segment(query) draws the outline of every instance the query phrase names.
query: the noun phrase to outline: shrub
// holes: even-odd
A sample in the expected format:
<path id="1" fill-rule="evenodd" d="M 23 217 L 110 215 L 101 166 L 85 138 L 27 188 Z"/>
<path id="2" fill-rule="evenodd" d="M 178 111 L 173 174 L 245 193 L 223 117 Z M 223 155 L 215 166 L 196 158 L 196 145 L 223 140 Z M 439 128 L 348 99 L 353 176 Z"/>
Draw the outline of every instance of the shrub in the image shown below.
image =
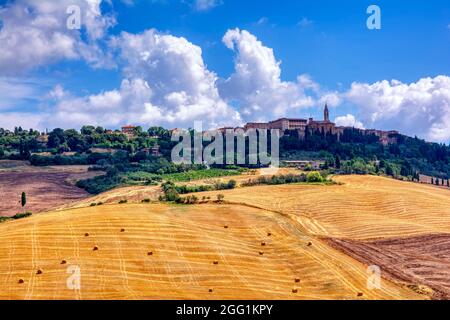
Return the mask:
<path id="1" fill-rule="evenodd" d="M 26 218 L 31 216 L 33 214 L 30 212 L 27 212 L 23 213 L 19 213 L 12 217 L 0 217 L 0 222 L 3 222 L 11 220 L 16 220 Z"/>
<path id="2" fill-rule="evenodd" d="M 179 200 L 179 195 L 177 191 L 174 189 L 170 189 L 165 192 L 166 197 L 166 201 L 177 201 L 178 198 Z"/>
<path id="3" fill-rule="evenodd" d="M 267 185 L 274 185 L 285 184 L 296 183 L 307 182 L 307 176 L 303 173 L 299 175 L 287 174 L 289 175 L 280 175 L 269 177 L 263 176 L 257 177 L 259 178 L 254 179 L 246 180 L 248 181 L 242 183 L 242 186 L 246 186 Z"/>
<path id="4" fill-rule="evenodd" d="M 197 197 L 194 195 L 192 195 L 191 198 L 191 202 L 189 203 L 194 204 L 198 203 L 199 200 L 198 197 Z"/>
<path id="5" fill-rule="evenodd" d="M 128 200 L 121 200 L 120 199 L 119 204 L 124 204 L 128 203 Z"/>
<path id="6" fill-rule="evenodd" d="M 180 197 L 174 202 L 180 204 L 186 203 L 185 202 L 185 198 Z M 165 201 L 163 200 L 165 199 L 161 200 L 159 201 Z"/>
<path id="7" fill-rule="evenodd" d="M 202 192 L 216 190 L 211 186 L 207 185 L 195 186 L 185 186 L 187 185 L 179 186 L 175 186 L 174 184 L 173 189 L 174 189 L 180 194 L 184 194 Z"/>
<path id="8" fill-rule="evenodd" d="M 228 183 L 228 189 L 233 189 L 235 188 L 237 184 L 235 180 L 230 180 Z"/>
<path id="9" fill-rule="evenodd" d="M 181 204 L 196 204 L 200 201 L 199 200 L 195 195 L 191 195 L 184 198 L 179 197 L 175 202 Z"/>
<path id="10" fill-rule="evenodd" d="M 224 200 L 225 196 L 222 194 L 218 194 L 217 196 L 217 200 L 218 202 L 222 202 Z"/>
<path id="11" fill-rule="evenodd" d="M 32 216 L 32 213 L 30 212 L 25 212 L 27 213 L 22 213 L 16 214 L 16 215 L 11 218 L 16 220 Z"/>
<path id="12" fill-rule="evenodd" d="M 307 175 L 307 182 L 310 183 L 319 183 L 324 181 L 323 177 L 322 176 L 319 172 L 309 172 Z"/>
<path id="13" fill-rule="evenodd" d="M 98 176 L 91 179 L 81 180 L 76 183 L 77 187 L 84 189 L 88 192 L 92 194 L 98 194 L 116 187 L 123 184 L 122 176 L 118 175 L 111 176 L 105 175 L 103 176 Z"/>

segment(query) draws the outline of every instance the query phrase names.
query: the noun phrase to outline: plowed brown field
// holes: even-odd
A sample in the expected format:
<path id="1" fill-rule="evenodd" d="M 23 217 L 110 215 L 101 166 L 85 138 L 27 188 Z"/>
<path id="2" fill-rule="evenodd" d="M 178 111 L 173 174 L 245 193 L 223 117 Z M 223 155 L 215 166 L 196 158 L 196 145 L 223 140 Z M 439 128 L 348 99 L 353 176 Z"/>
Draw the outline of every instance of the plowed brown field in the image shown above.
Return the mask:
<path id="1" fill-rule="evenodd" d="M 329 239 L 328 243 L 332 246 L 341 250 L 358 260 L 370 265 L 378 265 L 383 272 L 385 277 L 397 281 L 401 281 L 413 284 L 424 284 L 434 290 L 434 298 L 439 299 L 450 299 L 450 234 L 438 234 L 434 235 L 420 236 L 408 238 L 400 238 L 365 242 L 342 239 Z"/>
<path id="2" fill-rule="evenodd" d="M 77 180 L 86 179 L 102 173 L 96 172 L 88 171 L 88 166 L 69 166 L 47 167 L 32 167 L 21 161 L 0 161 L 0 216 L 11 216 L 24 211 L 29 211 L 37 213 L 54 209 L 64 204 L 73 203 L 90 196 L 88 193 L 74 185 Z M 26 192 L 27 198 L 26 208 L 22 208 L 20 202 L 22 192 Z"/>

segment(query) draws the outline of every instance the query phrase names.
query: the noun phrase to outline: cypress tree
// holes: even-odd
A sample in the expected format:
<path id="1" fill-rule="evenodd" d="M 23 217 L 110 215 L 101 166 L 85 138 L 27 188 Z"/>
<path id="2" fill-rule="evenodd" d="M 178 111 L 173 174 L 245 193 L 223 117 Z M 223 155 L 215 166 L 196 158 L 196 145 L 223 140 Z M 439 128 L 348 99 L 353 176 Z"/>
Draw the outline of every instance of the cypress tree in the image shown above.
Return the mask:
<path id="1" fill-rule="evenodd" d="M 24 192 L 22 192 L 21 199 L 21 204 L 23 208 L 25 206 L 27 201 L 26 198 L 26 193 Z"/>

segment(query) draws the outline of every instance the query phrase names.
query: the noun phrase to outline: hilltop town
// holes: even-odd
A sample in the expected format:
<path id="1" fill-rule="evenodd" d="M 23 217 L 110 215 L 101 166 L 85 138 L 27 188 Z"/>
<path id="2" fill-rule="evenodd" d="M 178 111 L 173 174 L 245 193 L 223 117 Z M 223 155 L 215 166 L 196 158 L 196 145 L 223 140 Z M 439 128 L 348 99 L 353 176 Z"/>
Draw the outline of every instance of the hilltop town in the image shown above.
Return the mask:
<path id="1" fill-rule="evenodd" d="M 307 119 L 299 118 L 282 118 L 268 122 L 250 122 L 241 127 L 223 127 L 216 130 L 225 133 L 228 131 L 236 132 L 239 130 L 246 132 L 252 129 L 271 130 L 279 130 L 281 138 L 288 131 L 296 131 L 300 139 L 304 139 L 307 132 L 311 133 L 318 132 L 324 135 L 335 135 L 339 142 L 346 129 L 347 130 L 351 129 L 367 136 L 372 135 L 379 137 L 379 142 L 386 146 L 397 143 L 397 137 L 400 133 L 395 130 L 386 131 L 375 129 L 365 129 L 343 126 L 337 126 L 334 122 L 330 121 L 329 107 L 325 103 L 323 114 L 323 120 L 316 120 L 312 118 Z M 114 130 L 106 129 L 103 133 L 110 134 L 124 134 L 128 139 L 132 139 L 136 137 L 142 129 L 140 126 L 128 124 L 121 127 L 121 130 Z M 36 138 L 37 142 L 44 144 L 48 142 L 48 132 L 42 132 Z M 157 155 L 158 153 L 158 146 L 154 146 L 151 150 L 145 150 Z M 176 128 L 168 131 L 173 132 L 181 129 Z M 158 139 L 157 134 L 150 137 Z"/>
<path id="2" fill-rule="evenodd" d="M 337 141 L 340 141 L 340 138 L 346 129 L 353 129 L 358 131 L 364 135 L 376 135 L 384 146 L 398 142 L 396 138 L 399 132 L 394 130 L 386 131 L 374 129 L 361 129 L 352 127 L 338 126 L 330 120 L 330 115 L 328 105 L 325 103 L 323 120 L 316 120 L 312 118 L 307 119 L 297 118 L 282 118 L 268 122 L 252 122 L 248 123 L 242 128 L 235 128 L 227 127 L 218 129 L 223 132 L 227 130 L 235 130 L 242 129 L 245 131 L 252 129 L 279 130 L 281 136 L 287 131 L 297 131 L 298 135 L 302 140 L 305 136 L 307 131 L 312 132 L 319 132 L 325 135 L 331 134 L 337 136 Z"/>
<path id="3" fill-rule="evenodd" d="M 293 166 L 301 169 L 332 170 L 336 173 L 386 175 L 411 181 L 418 181 L 443 186 L 449 186 L 450 170 L 450 147 L 403 135 L 394 130 L 387 131 L 338 126 L 330 120 L 329 107 L 324 105 L 323 120 L 283 118 L 265 123 L 252 122 L 238 128 L 223 128 L 217 129 L 224 134 L 228 131 L 248 133 L 252 129 L 279 130 L 280 136 L 279 144 L 282 166 Z M 171 153 L 177 142 L 172 141 L 172 135 L 177 129 L 168 130 L 161 127 L 151 127 L 147 129 L 133 125 L 125 125 L 119 131 L 86 125 L 80 131 L 72 129 L 66 130 L 58 128 L 42 133 L 33 129 L 25 130 L 19 127 L 12 131 L 0 129 L 0 159 L 15 160 L 27 160 L 34 166 L 65 165 L 89 165 L 98 170 L 110 170 L 109 176 L 92 180 L 82 186 L 90 192 L 100 192 L 121 184 L 134 183 L 135 174 L 129 172 L 136 171 L 159 173 L 165 170 L 169 173 L 188 169 L 172 166 Z M 149 176 L 145 181 L 153 184 L 155 176 Z M 213 164 L 221 168 L 225 162 Z M 263 167 L 263 163 L 257 163 L 256 167 Z M 244 167 L 254 167 L 247 162 Z M 151 162 L 151 169 L 146 163 Z"/>

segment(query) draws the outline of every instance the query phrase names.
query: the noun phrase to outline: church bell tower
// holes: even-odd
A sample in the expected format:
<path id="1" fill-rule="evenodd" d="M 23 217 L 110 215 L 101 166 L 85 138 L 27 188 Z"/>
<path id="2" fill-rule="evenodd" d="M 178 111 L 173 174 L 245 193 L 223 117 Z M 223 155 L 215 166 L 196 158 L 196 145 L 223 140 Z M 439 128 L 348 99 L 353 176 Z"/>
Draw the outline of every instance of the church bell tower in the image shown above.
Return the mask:
<path id="1" fill-rule="evenodd" d="M 326 122 L 330 122 L 329 117 L 329 110 L 326 102 L 324 110 L 324 121 Z"/>

